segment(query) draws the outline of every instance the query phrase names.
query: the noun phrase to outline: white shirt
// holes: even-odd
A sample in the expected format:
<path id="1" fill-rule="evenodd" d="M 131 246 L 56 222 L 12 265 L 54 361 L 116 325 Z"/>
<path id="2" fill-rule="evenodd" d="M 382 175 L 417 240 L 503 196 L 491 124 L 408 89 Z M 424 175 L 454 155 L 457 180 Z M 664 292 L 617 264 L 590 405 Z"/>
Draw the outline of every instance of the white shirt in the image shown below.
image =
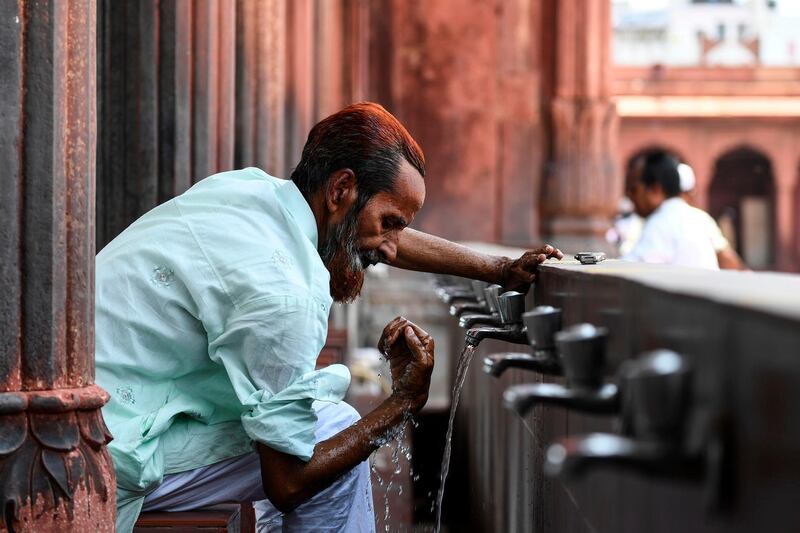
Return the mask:
<path id="1" fill-rule="evenodd" d="M 682 198 L 676 197 L 664 201 L 646 220 L 639 240 L 632 250 L 622 258 L 626 260 L 677 265 L 718 270 L 717 251 L 727 248 L 728 244 L 715 221 L 708 214 L 701 210 L 688 205 Z"/>

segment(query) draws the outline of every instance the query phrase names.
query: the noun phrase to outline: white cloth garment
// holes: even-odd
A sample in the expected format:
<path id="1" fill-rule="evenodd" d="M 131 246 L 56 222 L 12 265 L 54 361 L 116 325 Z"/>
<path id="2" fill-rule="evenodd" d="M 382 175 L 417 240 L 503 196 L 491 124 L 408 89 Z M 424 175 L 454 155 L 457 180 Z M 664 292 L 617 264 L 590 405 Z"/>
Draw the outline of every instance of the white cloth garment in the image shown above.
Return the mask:
<path id="1" fill-rule="evenodd" d="M 728 244 L 715 221 L 705 211 L 689 206 L 682 198 L 674 197 L 663 202 L 646 220 L 639 240 L 631 251 L 621 258 L 625 260 L 668 264 L 718 270 L 717 252 L 725 248 Z"/>
<path id="2" fill-rule="evenodd" d="M 144 499 L 143 511 L 185 511 L 228 502 L 254 501 L 255 505 L 258 533 L 294 532 L 359 533 L 375 533 L 375 524 L 369 466 L 367 460 L 339 479 L 332 485 L 286 515 L 282 515 L 265 497 L 262 486 L 259 456 L 254 452 L 195 469 L 165 476 L 164 481 Z M 326 440 L 356 422 L 359 416 L 351 406 L 344 402 L 337 404 L 315 401 L 313 406 L 318 419 L 315 431 L 316 442 Z"/>

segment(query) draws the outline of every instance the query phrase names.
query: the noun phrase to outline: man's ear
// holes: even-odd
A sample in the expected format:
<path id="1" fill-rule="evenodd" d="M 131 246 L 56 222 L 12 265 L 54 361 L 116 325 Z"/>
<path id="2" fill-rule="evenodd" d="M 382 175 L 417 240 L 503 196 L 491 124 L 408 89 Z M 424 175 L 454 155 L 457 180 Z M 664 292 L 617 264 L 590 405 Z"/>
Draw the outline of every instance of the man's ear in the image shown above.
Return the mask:
<path id="1" fill-rule="evenodd" d="M 357 197 L 357 185 L 354 173 L 351 169 L 346 168 L 333 172 L 329 178 L 326 194 L 326 202 L 329 213 L 334 213 L 338 211 L 348 212 L 355 201 Z"/>

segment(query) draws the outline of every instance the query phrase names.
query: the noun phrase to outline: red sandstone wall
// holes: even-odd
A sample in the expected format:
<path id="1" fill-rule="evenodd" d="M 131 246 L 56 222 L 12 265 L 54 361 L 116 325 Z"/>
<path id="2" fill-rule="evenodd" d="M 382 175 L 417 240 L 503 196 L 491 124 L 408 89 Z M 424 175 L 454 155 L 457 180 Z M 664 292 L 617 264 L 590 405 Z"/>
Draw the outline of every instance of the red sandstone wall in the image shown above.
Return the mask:
<path id="1" fill-rule="evenodd" d="M 425 150 L 428 164 L 428 196 L 417 226 L 453 239 L 497 241 L 520 244 L 530 243 L 538 236 L 538 208 L 544 152 L 544 136 L 541 115 L 541 1 L 519 0 L 497 3 L 474 0 L 459 0 L 452 2 L 427 2 L 420 0 L 383 0 L 373 3 L 372 17 L 377 26 L 371 42 L 371 96 L 384 104 L 403 121 Z"/>

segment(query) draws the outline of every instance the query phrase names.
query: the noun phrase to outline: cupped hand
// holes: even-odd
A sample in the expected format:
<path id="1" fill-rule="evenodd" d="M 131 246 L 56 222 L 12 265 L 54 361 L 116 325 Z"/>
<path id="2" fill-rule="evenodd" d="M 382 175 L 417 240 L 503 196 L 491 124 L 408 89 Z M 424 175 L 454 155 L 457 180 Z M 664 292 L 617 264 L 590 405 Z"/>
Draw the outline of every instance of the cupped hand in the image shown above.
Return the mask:
<path id="1" fill-rule="evenodd" d="M 417 411 L 422 408 L 427 400 L 434 360 L 434 353 L 435 347 L 433 338 L 418 326 L 410 321 L 402 317 L 397 317 L 386 326 L 379 342 L 378 348 L 386 357 L 390 364 L 393 395 L 409 402 L 412 411 Z"/>

